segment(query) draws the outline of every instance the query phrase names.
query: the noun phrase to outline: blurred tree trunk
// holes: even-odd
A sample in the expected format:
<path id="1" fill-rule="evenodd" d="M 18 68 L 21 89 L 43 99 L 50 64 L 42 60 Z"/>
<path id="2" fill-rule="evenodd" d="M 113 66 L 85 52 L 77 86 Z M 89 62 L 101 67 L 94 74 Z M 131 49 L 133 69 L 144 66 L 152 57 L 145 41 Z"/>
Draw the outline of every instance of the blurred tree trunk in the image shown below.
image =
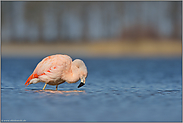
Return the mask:
<path id="1" fill-rule="evenodd" d="M 102 9 L 100 10 L 102 13 L 102 17 L 101 18 L 103 26 L 103 33 L 102 38 L 105 37 L 105 38 L 109 38 L 110 36 L 110 28 L 109 30 L 110 24 L 110 12 L 113 10 L 108 11 L 109 6 L 110 8 L 110 3 L 106 2 L 102 2 L 100 8 Z"/>
<path id="2" fill-rule="evenodd" d="M 62 28 L 63 19 L 61 18 L 63 18 L 63 14 L 65 7 L 63 3 L 65 2 L 60 2 L 54 1 L 56 2 L 51 2 L 52 4 L 53 9 L 54 7 L 53 11 L 56 15 L 56 21 L 57 25 L 56 23 L 57 27 L 57 33 L 56 42 L 59 42 L 63 40 L 61 33 L 62 31 L 63 26 Z"/>
<path id="3" fill-rule="evenodd" d="M 38 40 L 39 38 L 38 42 L 40 43 L 44 43 L 43 32 L 43 27 L 44 29 L 43 24 L 44 22 L 42 18 L 41 17 L 38 24 L 39 28 L 38 26 L 39 33 L 39 37 Z"/>
<path id="4" fill-rule="evenodd" d="M 3 1 L 2 4 L 2 26 L 6 25 L 4 24 L 8 24 L 11 26 L 8 26 L 10 31 L 10 36 L 9 40 L 13 43 L 17 42 L 16 41 L 16 31 L 14 18 L 16 18 L 16 16 L 14 10 L 15 2 L 9 2 Z"/>
<path id="5" fill-rule="evenodd" d="M 172 37 L 176 39 L 181 39 L 181 32 L 180 34 L 181 30 L 181 24 L 180 26 L 181 20 L 181 11 L 182 5 L 180 4 L 183 4 L 179 1 L 174 2 L 176 1 L 170 3 L 171 6 L 170 15 L 173 28 L 172 32 L 173 30 Z"/>
<path id="6" fill-rule="evenodd" d="M 61 22 L 61 14 L 58 14 L 57 19 L 57 41 L 58 43 L 61 39 L 62 41 L 61 32 L 62 25 Z"/>
<path id="7" fill-rule="evenodd" d="M 89 4 L 91 3 L 87 2 L 83 2 L 82 7 L 82 14 L 81 12 L 82 16 L 81 15 L 82 20 L 83 24 L 82 22 L 83 26 L 82 32 L 83 30 L 82 42 L 85 43 L 87 42 L 89 34 L 89 21 L 88 17 L 89 11 L 88 13 Z"/>
<path id="8" fill-rule="evenodd" d="M 30 1 L 32 2 L 26 2 L 25 7 L 26 5 L 25 9 L 26 7 L 25 12 L 25 19 L 29 22 L 33 21 L 33 22 L 38 24 L 38 32 L 39 30 L 38 36 L 39 34 L 38 38 L 39 36 L 38 41 L 39 43 L 43 43 L 44 41 L 43 35 L 43 31 L 44 27 L 43 28 L 44 24 L 43 26 L 44 20 L 44 9 L 46 6 L 45 7 L 46 2 L 36 2 Z"/>

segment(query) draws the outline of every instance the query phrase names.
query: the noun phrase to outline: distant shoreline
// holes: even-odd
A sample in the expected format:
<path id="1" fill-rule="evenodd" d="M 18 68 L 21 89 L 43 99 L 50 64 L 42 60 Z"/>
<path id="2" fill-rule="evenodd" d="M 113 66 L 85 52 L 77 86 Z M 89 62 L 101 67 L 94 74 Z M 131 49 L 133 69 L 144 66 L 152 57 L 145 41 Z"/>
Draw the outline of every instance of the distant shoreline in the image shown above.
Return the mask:
<path id="1" fill-rule="evenodd" d="M 67 54 L 72 56 L 81 57 L 181 57 L 182 51 L 182 45 L 181 41 L 145 41 L 145 40 L 134 42 L 113 40 L 113 41 L 104 41 L 88 43 L 71 43 L 41 44 L 24 44 L 26 43 L 18 44 L 14 44 L 2 43 L 1 48 L 2 46 L 2 56 L 7 57 L 36 57 L 45 56 L 53 54 Z"/>

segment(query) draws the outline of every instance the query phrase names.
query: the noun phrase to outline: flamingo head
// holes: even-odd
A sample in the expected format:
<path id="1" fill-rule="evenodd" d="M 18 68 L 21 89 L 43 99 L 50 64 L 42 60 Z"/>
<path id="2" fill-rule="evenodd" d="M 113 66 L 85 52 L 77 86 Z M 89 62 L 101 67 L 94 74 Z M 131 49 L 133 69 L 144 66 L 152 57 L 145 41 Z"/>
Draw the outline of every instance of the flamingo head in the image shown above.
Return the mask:
<path id="1" fill-rule="evenodd" d="M 85 86 L 85 81 L 88 74 L 86 65 L 85 64 L 82 60 L 78 59 L 74 60 L 73 62 L 76 66 L 78 69 L 79 74 L 79 78 L 81 81 L 78 87 L 79 88 L 83 86 L 84 84 Z"/>

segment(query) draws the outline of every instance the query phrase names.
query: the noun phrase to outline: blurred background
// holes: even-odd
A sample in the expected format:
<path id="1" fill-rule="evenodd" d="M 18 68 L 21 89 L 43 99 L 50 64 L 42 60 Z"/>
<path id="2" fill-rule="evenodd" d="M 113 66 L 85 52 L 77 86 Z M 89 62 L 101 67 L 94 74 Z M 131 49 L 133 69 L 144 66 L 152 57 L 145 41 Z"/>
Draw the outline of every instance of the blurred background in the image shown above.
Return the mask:
<path id="1" fill-rule="evenodd" d="M 70 122 L 130 122 L 182 122 L 182 61 L 181 56 L 182 44 L 182 1 L 152 2 L 79 2 L 13 2 L 15 1 L 7 2 L 1 2 L 2 10 L 2 38 L 2 53 L 1 92 L 1 121 L 16 120 L 20 120 L 30 122 L 59 122 L 57 121 Z M 32 84 L 25 88 L 24 83 L 33 71 L 36 65 L 46 56 L 57 53 L 70 55 L 73 59 L 78 58 L 83 60 L 87 67 L 88 71 L 88 75 L 85 86 L 78 89 L 78 83 L 72 84 L 64 83 L 59 86 L 58 91 L 54 91 L 56 86 L 47 85 L 46 89 L 52 90 L 42 91 L 44 83 Z"/>
<path id="2" fill-rule="evenodd" d="M 34 55 L 46 55 L 58 53 L 63 53 L 77 55 L 77 54 L 87 56 L 158 56 L 173 56 L 181 54 L 181 33 L 182 35 L 181 26 L 182 18 L 181 14 L 182 6 L 182 1 L 150 2 L 146 1 L 142 2 L 123 2 L 125 1 L 117 2 L 32 2 L 24 2 L 4 1 L 2 4 L 2 51 L 3 55 L 31 55 L 30 52 L 34 53 Z"/>

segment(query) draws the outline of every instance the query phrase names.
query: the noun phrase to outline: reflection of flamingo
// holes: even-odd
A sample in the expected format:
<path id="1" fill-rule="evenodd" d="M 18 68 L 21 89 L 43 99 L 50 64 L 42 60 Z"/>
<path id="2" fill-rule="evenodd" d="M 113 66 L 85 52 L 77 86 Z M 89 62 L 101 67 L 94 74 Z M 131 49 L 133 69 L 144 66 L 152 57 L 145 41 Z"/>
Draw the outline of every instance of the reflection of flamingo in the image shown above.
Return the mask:
<path id="1" fill-rule="evenodd" d="M 65 82 L 65 81 L 69 83 L 75 83 L 80 79 L 81 79 L 81 83 L 79 84 L 78 88 L 84 85 L 85 84 L 85 80 L 87 76 L 87 69 L 83 61 L 79 59 L 76 59 L 72 62 L 71 56 L 63 55 L 58 54 L 56 55 L 49 56 L 43 59 L 37 66 L 33 72 L 29 77 L 25 83 L 26 87 L 27 86 L 30 84 L 35 84 L 39 82 L 44 82 L 45 84 L 43 88 L 43 90 L 44 90 L 47 84 L 52 85 L 56 85 L 56 91 L 57 89 L 59 84 L 61 84 Z"/>
<path id="2" fill-rule="evenodd" d="M 67 96 L 72 94 L 77 95 L 81 94 L 79 93 L 85 94 L 85 91 L 83 90 L 75 90 L 63 91 L 59 91 L 61 90 L 57 91 L 48 89 L 44 90 L 39 90 L 33 91 L 39 93 L 52 94 L 50 93 L 55 94 L 63 94 Z M 28 91 L 27 89 L 26 91 Z"/>

